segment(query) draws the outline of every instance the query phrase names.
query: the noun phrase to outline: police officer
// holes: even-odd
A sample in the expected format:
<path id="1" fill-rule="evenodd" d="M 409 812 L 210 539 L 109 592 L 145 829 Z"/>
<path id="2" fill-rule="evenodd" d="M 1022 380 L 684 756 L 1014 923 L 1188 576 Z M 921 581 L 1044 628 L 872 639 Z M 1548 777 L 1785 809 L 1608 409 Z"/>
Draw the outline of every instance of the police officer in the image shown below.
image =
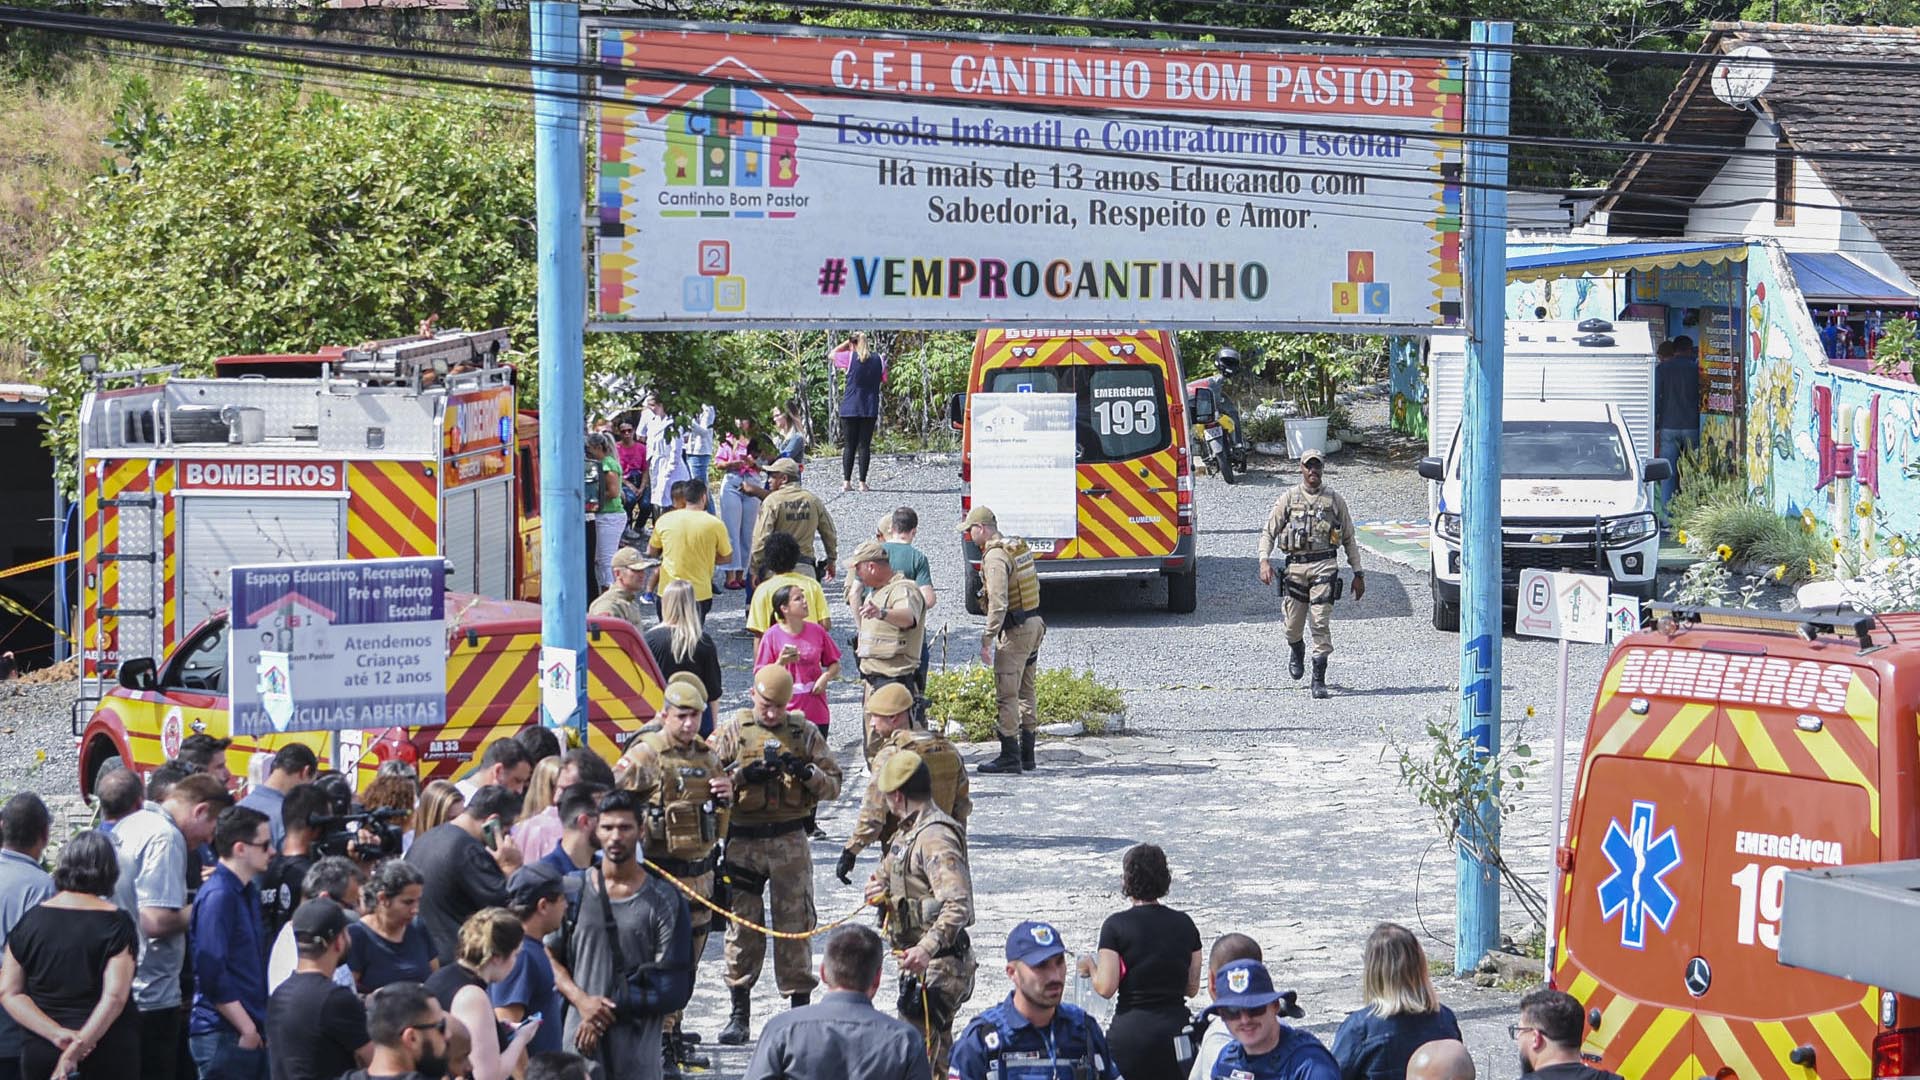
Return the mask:
<path id="1" fill-rule="evenodd" d="M 850 560 L 853 575 L 869 590 L 856 609 L 858 620 L 857 656 L 860 672 L 870 694 L 883 686 L 903 683 L 918 691 L 917 676 L 925 633 L 925 598 L 917 584 L 893 568 L 887 548 L 878 540 L 869 540 L 857 548 Z M 867 743 L 870 748 L 873 740 L 869 733 Z"/>
<path id="2" fill-rule="evenodd" d="M 1339 596 L 1338 556 L 1343 546 L 1353 574 L 1353 598 L 1358 601 L 1365 593 L 1365 581 L 1359 558 L 1360 550 L 1349 509 L 1341 495 L 1323 484 L 1324 454 L 1311 448 L 1301 455 L 1302 481 L 1279 497 L 1260 534 L 1258 576 L 1262 584 L 1271 585 L 1275 579 L 1270 557 L 1276 545 L 1285 558 L 1283 619 L 1290 650 L 1289 673 L 1297 681 L 1304 673 L 1303 621 L 1311 628 L 1314 644 L 1312 696 L 1320 700 L 1330 696 L 1325 682 L 1328 655 L 1332 650 L 1330 618 L 1332 604 Z"/>
<path id="3" fill-rule="evenodd" d="M 832 579 L 837 561 L 837 537 L 833 520 L 822 499 L 799 485 L 800 466 L 793 459 L 782 457 L 767 467 L 769 493 L 762 502 L 750 547 L 750 566 L 757 579 L 765 574 L 765 540 L 774 532 L 785 532 L 797 541 L 801 555 L 796 570 L 819 580 Z M 814 554 L 816 535 L 825 550 L 824 560 L 816 562 Z"/>
<path id="4" fill-rule="evenodd" d="M 1001 536 L 994 513 L 984 505 L 975 504 L 961 525 L 962 534 L 980 549 L 986 625 L 982 634 L 981 661 L 992 665 L 994 673 L 1000 755 L 978 767 L 986 774 L 1017 773 L 1035 769 L 1035 729 L 1037 725 L 1037 656 L 1046 628 L 1038 613 L 1040 590 L 1033 557 L 1023 538 Z"/>
<path id="5" fill-rule="evenodd" d="M 988 1008 L 971 1021 L 953 1045 L 948 1080 L 1121 1080 L 1097 1022 L 1075 1006 L 1061 1002 L 1066 976 L 1065 949 L 1055 928 L 1044 922 L 1022 922 L 1009 934 L 1006 945 L 1007 975 L 1015 987 L 1006 1000 Z"/>
<path id="6" fill-rule="evenodd" d="M 868 761 L 871 774 L 877 778 L 890 758 L 904 752 L 914 752 L 930 771 L 933 804 L 964 827 L 971 812 L 970 787 L 958 749 L 940 733 L 914 729 L 910 725 L 913 696 L 903 684 L 893 683 L 875 690 L 867 700 L 868 729 L 874 750 Z M 835 875 L 845 884 L 851 884 L 851 874 L 858 853 L 875 841 L 885 845 L 900 825 L 898 816 L 891 813 L 879 784 L 868 785 L 856 823 L 836 866 Z"/>
<path id="7" fill-rule="evenodd" d="M 898 1016 L 923 1033 L 933 1076 L 944 1076 L 953 1042 L 952 1027 L 959 1006 L 971 997 L 976 966 L 967 929 L 975 917 L 964 827 L 934 803 L 931 770 L 911 749 L 898 751 L 877 772 L 874 784 L 901 828 L 865 891 L 866 899 L 881 909 L 889 942 L 900 956 Z"/>
<path id="8" fill-rule="evenodd" d="M 732 783 L 720 758 L 698 734 L 707 704 L 704 683 L 692 672 L 678 672 L 669 679 L 664 692 L 664 707 L 657 721 L 644 728 L 614 767 L 616 779 L 648 802 L 643 851 L 647 859 L 700 896 L 712 897 L 719 845 L 726 838 Z M 690 1053 L 680 1030 L 680 1012 L 668 1016 L 664 1044 L 670 1060 L 680 1066 L 707 1067 L 706 1058 Z M 689 905 L 693 957 L 697 967 L 711 928 L 712 911 L 697 902 Z"/>
<path id="9" fill-rule="evenodd" d="M 838 796 L 842 777 L 822 735 L 804 715 L 787 707 L 793 692 L 792 676 L 784 666 L 765 665 L 754 674 L 751 709 L 739 710 L 716 731 L 711 745 L 733 779 L 732 811 L 722 866 L 731 890 L 731 910 L 735 916 L 785 932 L 807 932 L 816 926 L 810 851 L 805 829 L 818 801 Z M 765 953 L 765 935 L 735 922 L 728 925 L 725 950 L 726 978 L 732 997 L 732 1012 L 717 1041 L 727 1045 L 743 1045 L 749 1037 L 751 990 L 759 977 Z M 775 973 L 780 992 L 796 1007 L 808 1005 L 815 983 L 808 940 L 780 938 L 775 943 Z M 772 888 L 770 923 L 763 907 L 762 891 Z"/>
<path id="10" fill-rule="evenodd" d="M 1214 974 L 1213 1003 L 1207 1011 L 1220 1016 L 1234 1041 L 1223 1048 L 1209 1075 L 1216 1080 L 1340 1080 L 1342 1072 L 1335 1058 L 1313 1033 L 1280 1023 L 1281 1016 L 1298 1017 L 1305 1015 L 1294 1002 L 1292 992 L 1277 992 L 1267 969 L 1260 961 L 1248 959 L 1225 964 Z"/>
<path id="11" fill-rule="evenodd" d="M 612 562 L 614 582 L 589 605 L 588 615 L 610 615 L 624 619 L 634 626 L 637 631 L 645 631 L 644 608 L 638 598 L 644 587 L 644 578 L 646 570 L 659 565 L 658 560 L 647 557 L 637 549 L 623 546 L 613 555 Z"/>

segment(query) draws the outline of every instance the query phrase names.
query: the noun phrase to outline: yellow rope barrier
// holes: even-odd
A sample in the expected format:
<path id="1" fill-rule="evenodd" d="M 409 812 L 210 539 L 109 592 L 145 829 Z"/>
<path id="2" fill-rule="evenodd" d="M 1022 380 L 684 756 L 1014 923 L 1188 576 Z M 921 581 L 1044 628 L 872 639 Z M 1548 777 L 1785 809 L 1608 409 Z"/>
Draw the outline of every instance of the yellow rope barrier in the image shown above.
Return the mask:
<path id="1" fill-rule="evenodd" d="M 691 899 L 730 921 L 774 938 L 789 940 L 808 940 L 835 930 L 859 917 L 870 904 L 865 901 L 856 909 L 840 919 L 809 931 L 778 931 L 749 920 L 715 904 L 707 897 L 701 895 L 679 878 L 667 872 L 651 860 L 643 858 L 642 862 L 646 867 L 674 885 Z M 715 873 L 721 873 L 720 869 L 716 867 Z"/>
<path id="2" fill-rule="evenodd" d="M 58 564 L 72 561 L 78 558 L 78 552 L 70 552 L 63 555 L 51 557 L 5 569 L 0 571 L 0 579 L 24 574 Z"/>

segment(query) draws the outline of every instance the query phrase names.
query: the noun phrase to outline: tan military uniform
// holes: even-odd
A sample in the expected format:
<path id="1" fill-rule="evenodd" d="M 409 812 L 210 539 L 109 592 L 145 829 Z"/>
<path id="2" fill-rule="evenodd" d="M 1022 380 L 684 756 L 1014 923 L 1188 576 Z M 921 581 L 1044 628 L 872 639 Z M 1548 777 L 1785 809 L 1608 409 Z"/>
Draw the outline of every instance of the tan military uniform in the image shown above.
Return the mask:
<path id="1" fill-rule="evenodd" d="M 680 746 L 654 724 L 643 731 L 622 758 L 627 765 L 625 783 L 648 802 L 644 856 L 700 896 L 711 898 L 716 874 L 716 845 L 726 837 L 729 809 L 725 801 L 713 796 L 711 780 L 723 774 L 723 763 L 706 741 L 696 736 L 688 746 Z M 689 901 L 689 924 L 693 930 L 691 956 L 696 967 L 703 956 L 714 915 L 705 905 Z M 677 1011 L 667 1021 L 668 1031 L 678 1031 L 680 1015 Z"/>
<path id="2" fill-rule="evenodd" d="M 627 621 L 640 631 L 645 629 L 645 608 L 640 602 L 636 594 L 615 585 L 610 587 L 594 600 L 588 608 L 588 616 L 615 616 Z"/>
<path id="3" fill-rule="evenodd" d="M 723 868 L 731 884 L 733 914 L 783 932 L 807 932 L 817 925 L 813 886 L 813 870 L 805 824 L 818 802 L 838 796 L 843 776 L 817 729 L 801 713 L 790 711 L 780 726 L 770 729 L 758 721 L 750 710 L 739 710 L 715 731 L 711 747 L 733 777 L 735 791 Z M 765 954 L 765 935 L 731 922 L 726 931 L 726 984 L 751 989 L 759 977 Z M 779 992 L 786 996 L 811 992 L 818 983 L 812 970 L 810 943 L 805 940 L 776 939 L 774 965 Z M 760 779 L 748 779 L 746 766 L 764 762 L 769 747 L 776 756 L 788 753 L 814 765 L 811 777 L 803 782 L 781 771 Z M 771 922 L 761 893 L 771 888 Z"/>
<path id="4" fill-rule="evenodd" d="M 886 890 L 885 928 L 891 945 L 901 951 L 919 944 L 934 957 L 923 978 L 902 973 L 898 1005 L 899 1017 L 924 1034 L 934 1076 L 945 1076 L 953 1040 L 953 1024 L 958 1008 L 972 996 L 977 965 L 965 931 L 974 921 L 973 893 L 963 826 L 937 807 L 928 807 L 905 820 L 877 873 Z"/>
<path id="5" fill-rule="evenodd" d="M 1039 584 L 1032 556 L 1023 539 L 1003 536 L 986 543 L 981 567 L 987 619 L 984 636 L 995 644 L 994 666 L 998 734 L 1011 739 L 1022 730 L 1033 731 L 1037 726 L 1037 654 L 1045 633 L 1045 624 L 1038 614 Z"/>
<path id="6" fill-rule="evenodd" d="M 766 574 L 764 559 L 766 538 L 776 531 L 784 532 L 794 537 L 800 548 L 801 560 L 795 571 L 817 579 L 819 575 L 814 565 L 816 535 L 825 550 L 824 561 L 828 566 L 838 562 L 837 539 L 834 523 L 823 501 L 816 495 L 792 481 L 767 496 L 760 506 L 751 545 L 751 568 L 757 577 Z"/>
<path id="7" fill-rule="evenodd" d="M 899 627 L 880 618 L 860 619 L 857 653 L 862 676 L 898 679 L 917 673 L 925 632 L 925 599 L 916 583 L 896 572 L 887 583 L 874 590 L 867 598 L 884 613 L 891 613 L 905 606 L 913 615 L 911 627 Z"/>
<path id="8" fill-rule="evenodd" d="M 932 782 L 932 802 L 964 828 L 971 813 L 970 786 L 963 760 L 954 745 L 941 734 L 925 731 L 901 730 L 882 740 L 870 762 L 870 773 L 876 778 L 889 759 L 903 750 L 914 751 L 928 767 Z M 877 783 L 869 783 L 864 793 L 861 808 L 852 834 L 844 848 L 857 854 L 874 841 L 885 845 L 896 831 L 899 823 L 888 810 L 885 798 Z"/>
<path id="9" fill-rule="evenodd" d="M 1283 617 L 1288 643 L 1303 640 L 1303 622 L 1312 632 L 1315 657 L 1324 657 L 1332 651 L 1330 619 L 1338 575 L 1338 556 L 1343 547 L 1349 568 L 1360 571 L 1360 549 L 1349 509 L 1341 496 L 1323 484 L 1318 492 L 1308 492 L 1304 485 L 1294 485 L 1278 499 L 1261 532 L 1258 558 L 1266 561 L 1277 548 L 1286 558 Z"/>

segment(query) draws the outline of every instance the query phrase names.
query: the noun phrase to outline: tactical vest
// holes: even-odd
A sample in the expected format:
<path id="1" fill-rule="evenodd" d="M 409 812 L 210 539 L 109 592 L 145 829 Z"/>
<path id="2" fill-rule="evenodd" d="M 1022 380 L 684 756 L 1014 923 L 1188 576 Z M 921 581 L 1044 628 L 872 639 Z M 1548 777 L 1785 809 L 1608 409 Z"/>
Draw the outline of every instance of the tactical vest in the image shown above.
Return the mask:
<path id="1" fill-rule="evenodd" d="M 1296 487 L 1288 493 L 1279 539 L 1281 550 L 1288 554 L 1309 554 L 1333 550 L 1343 542 L 1337 507 L 1330 491 L 1323 486 L 1318 494 L 1308 492 L 1302 487 Z"/>
<path id="2" fill-rule="evenodd" d="M 716 762 L 709 746 L 697 737 L 689 746 L 681 747 L 663 731 L 656 730 L 643 734 L 638 741 L 655 752 L 659 778 L 648 812 L 648 838 L 645 848 L 647 854 L 695 862 L 709 854 L 718 838 L 718 812 L 710 790 L 710 780 L 717 774 Z"/>
<path id="3" fill-rule="evenodd" d="M 863 661 L 875 661 L 872 669 L 882 674 L 898 675 L 917 670 L 924 633 L 924 612 L 913 627 L 901 628 L 882 618 L 861 618 L 856 655 Z M 873 591 L 869 598 L 884 613 L 897 605 L 905 589 L 917 593 L 919 587 L 909 579 L 900 577 Z"/>
<path id="4" fill-rule="evenodd" d="M 928 927 L 939 918 L 942 903 L 933 896 L 931 881 L 909 868 L 913 847 L 920 835 L 930 827 L 944 827 L 952 830 L 964 849 L 965 841 L 964 827 L 938 808 L 929 808 L 921 813 L 912 831 L 896 838 L 882 866 L 882 872 L 891 910 L 887 925 L 892 944 L 897 948 L 909 948 L 918 943 Z"/>
<path id="5" fill-rule="evenodd" d="M 910 730 L 895 731 L 886 744 L 901 750 L 911 750 L 920 756 L 930 773 L 932 802 L 946 815 L 953 814 L 965 765 L 956 748 L 943 736 L 935 732 Z"/>
<path id="6" fill-rule="evenodd" d="M 1010 556 L 1012 564 L 1009 580 L 1008 606 L 1010 611 L 1028 615 L 1037 609 L 1040 599 L 1039 581 L 1033 555 L 1024 539 L 1017 537 L 999 537 L 985 544 L 985 551 L 1003 550 Z"/>
<path id="7" fill-rule="evenodd" d="M 732 820 L 743 825 L 777 824 L 800 819 L 812 813 L 817 801 L 800 780 L 781 772 L 757 783 L 748 781 L 736 769 Z M 776 754 L 787 753 L 804 757 L 813 726 L 802 713 L 789 711 L 785 723 L 771 730 L 755 719 L 751 710 L 742 709 L 734 715 L 740 730 L 734 763 L 742 767 L 764 759 L 769 747 Z"/>

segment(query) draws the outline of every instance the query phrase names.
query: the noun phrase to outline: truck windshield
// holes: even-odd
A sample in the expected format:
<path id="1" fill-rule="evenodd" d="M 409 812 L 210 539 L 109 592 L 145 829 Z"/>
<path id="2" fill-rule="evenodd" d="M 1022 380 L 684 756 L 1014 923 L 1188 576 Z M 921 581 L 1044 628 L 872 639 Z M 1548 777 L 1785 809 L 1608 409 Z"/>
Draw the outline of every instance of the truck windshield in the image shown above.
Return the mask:
<path id="1" fill-rule="evenodd" d="M 1079 463 L 1118 461 L 1157 452 L 1170 444 L 1164 379 L 1160 368 L 1144 365 L 1062 365 L 1053 367 L 1005 368 L 989 372 L 983 390 L 990 393 L 1073 393 L 1076 397 L 1076 453 Z"/>
<path id="2" fill-rule="evenodd" d="M 1615 425 L 1606 422 L 1530 421 L 1506 420 L 1502 426 L 1502 474 L 1504 479 L 1563 479 L 1628 480 L 1633 477 L 1628 458 Z"/>

